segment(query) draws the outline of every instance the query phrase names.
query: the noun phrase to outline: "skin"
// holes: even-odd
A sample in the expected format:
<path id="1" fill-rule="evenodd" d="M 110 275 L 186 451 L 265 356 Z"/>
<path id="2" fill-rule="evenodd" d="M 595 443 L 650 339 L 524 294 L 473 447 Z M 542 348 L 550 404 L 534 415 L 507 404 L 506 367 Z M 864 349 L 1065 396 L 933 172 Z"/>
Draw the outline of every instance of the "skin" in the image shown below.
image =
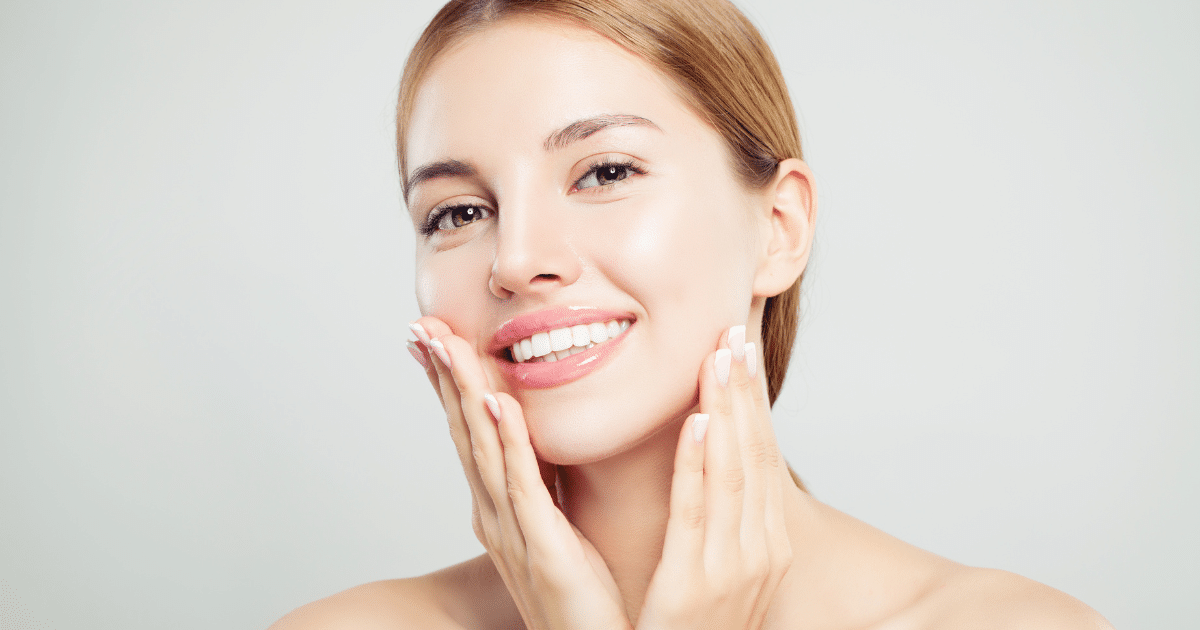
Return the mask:
<path id="1" fill-rule="evenodd" d="M 416 184 L 407 201 L 418 234 L 417 291 L 422 313 L 413 350 L 443 403 L 475 503 L 475 531 L 489 553 L 427 576 L 364 585 L 299 609 L 278 622 L 276 628 L 698 628 L 1108 628 L 1101 616 L 1065 594 L 1009 573 L 966 567 L 912 547 L 816 501 L 790 483 L 775 443 L 761 368 L 760 321 L 765 300 L 790 286 L 808 263 L 817 199 L 809 168 L 799 160 L 784 160 L 775 179 L 761 190 L 749 190 L 736 179 L 723 141 L 677 96 L 674 85 L 633 54 L 587 30 L 556 23 L 509 19 L 475 34 L 439 57 L 418 94 L 407 152 L 410 168 L 452 159 L 471 165 L 472 174 L 447 174 Z M 506 379 L 488 343 L 500 324 L 514 316 L 570 304 L 625 311 L 636 319 L 622 347 L 592 374 L 555 387 L 532 390 Z M 614 126 L 549 150 L 546 139 L 577 121 L 603 115 L 635 116 L 653 123 Z M 431 213 L 458 201 L 477 205 L 470 221 L 423 236 L 419 232 Z M 632 162 L 638 170 L 611 184 L 593 187 L 587 171 L 602 161 Z M 741 356 L 739 325 L 745 325 L 750 362 Z M 697 413 L 708 414 L 707 430 L 696 440 Z M 728 382 L 717 376 L 728 365 Z"/>

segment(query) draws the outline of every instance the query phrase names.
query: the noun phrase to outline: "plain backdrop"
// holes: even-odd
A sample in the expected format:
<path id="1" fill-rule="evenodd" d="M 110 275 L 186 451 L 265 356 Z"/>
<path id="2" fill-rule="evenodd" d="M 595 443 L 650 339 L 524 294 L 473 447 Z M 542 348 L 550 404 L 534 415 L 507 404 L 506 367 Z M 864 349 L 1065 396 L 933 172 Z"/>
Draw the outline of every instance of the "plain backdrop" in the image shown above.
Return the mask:
<path id="1" fill-rule="evenodd" d="M 413 294 L 413 237 L 397 190 L 392 103 L 405 54 L 440 2 L 406 0 L 139 2 L 4 1 L 0 6 L 0 628 L 82 629 L 261 629 L 296 606 L 366 581 L 420 574 L 482 552 L 470 530 L 468 492 L 435 397 L 402 345 L 417 311 Z M 1008 569 L 1057 587 L 1095 607 L 1121 629 L 1199 628 L 1200 489 L 1200 4 L 1180 1 L 741 1 L 771 43 L 789 81 L 821 196 L 816 256 L 808 278 L 800 340 L 775 419 L 782 448 L 818 498 L 900 538 L 964 563 Z"/>

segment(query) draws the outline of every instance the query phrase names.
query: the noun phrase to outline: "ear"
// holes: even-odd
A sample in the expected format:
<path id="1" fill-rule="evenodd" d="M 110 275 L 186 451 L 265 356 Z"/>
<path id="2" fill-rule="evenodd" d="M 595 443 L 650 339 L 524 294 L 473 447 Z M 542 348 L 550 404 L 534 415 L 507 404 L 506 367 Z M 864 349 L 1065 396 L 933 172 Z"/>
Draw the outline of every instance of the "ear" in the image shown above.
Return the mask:
<path id="1" fill-rule="evenodd" d="M 763 192 L 762 232 L 766 246 L 765 254 L 755 275 L 753 293 L 757 297 L 773 297 L 787 290 L 805 270 L 811 253 L 817 207 L 817 196 L 812 172 L 803 160 L 792 158 L 780 162 L 776 175 Z"/>

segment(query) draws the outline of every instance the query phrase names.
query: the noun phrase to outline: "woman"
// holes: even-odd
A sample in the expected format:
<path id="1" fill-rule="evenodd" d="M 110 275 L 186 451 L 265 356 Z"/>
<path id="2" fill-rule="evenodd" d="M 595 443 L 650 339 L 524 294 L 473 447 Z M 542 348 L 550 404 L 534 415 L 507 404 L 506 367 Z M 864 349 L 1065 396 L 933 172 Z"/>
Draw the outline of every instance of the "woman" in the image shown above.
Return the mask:
<path id="1" fill-rule="evenodd" d="M 964 567 L 902 543 L 812 499 L 789 471 L 775 444 L 769 410 L 784 378 L 795 330 L 799 286 L 811 249 L 817 199 L 811 172 L 802 160 L 794 114 L 776 62 L 754 27 L 725 0 L 487 1 L 452 1 L 435 17 L 410 56 L 401 85 L 397 122 L 400 172 L 417 239 L 417 294 L 424 316 L 412 325 L 418 340 L 411 348 L 440 397 L 473 494 L 475 532 L 489 553 L 427 576 L 365 585 L 300 609 L 277 623 L 278 628 L 371 627 L 520 628 L 815 628 L 1108 627 L 1095 612 L 1060 592 L 1009 573 Z"/>

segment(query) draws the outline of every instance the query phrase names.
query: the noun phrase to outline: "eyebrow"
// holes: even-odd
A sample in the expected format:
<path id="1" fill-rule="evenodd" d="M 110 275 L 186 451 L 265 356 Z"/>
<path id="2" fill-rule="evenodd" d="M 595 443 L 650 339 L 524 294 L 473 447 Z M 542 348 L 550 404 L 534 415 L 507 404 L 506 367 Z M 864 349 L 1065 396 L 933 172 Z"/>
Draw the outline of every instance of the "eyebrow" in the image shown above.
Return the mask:
<path id="1" fill-rule="evenodd" d="M 551 133 L 542 144 L 547 151 L 560 150 L 573 143 L 584 139 L 603 130 L 614 127 L 643 126 L 662 131 L 657 125 L 648 119 L 639 116 L 626 114 L 603 114 L 579 120 Z M 451 176 L 470 177 L 477 174 L 476 168 L 467 162 L 453 159 L 448 159 L 425 164 L 414 171 L 403 191 L 406 203 L 412 190 L 421 183 L 432 179 Z"/>
<path id="2" fill-rule="evenodd" d="M 606 114 L 582 119 L 550 134 L 544 143 L 544 148 L 548 151 L 560 150 L 574 142 L 584 139 L 600 131 L 613 127 L 636 126 L 646 126 L 661 131 L 657 125 L 648 119 L 636 115 L 620 114 Z"/>
<path id="3" fill-rule="evenodd" d="M 406 203 L 413 188 L 426 181 L 440 177 L 455 176 L 471 177 L 477 173 L 475 167 L 468 163 L 458 160 L 450 159 L 433 162 L 423 165 L 415 170 L 409 179 L 403 192 Z"/>

